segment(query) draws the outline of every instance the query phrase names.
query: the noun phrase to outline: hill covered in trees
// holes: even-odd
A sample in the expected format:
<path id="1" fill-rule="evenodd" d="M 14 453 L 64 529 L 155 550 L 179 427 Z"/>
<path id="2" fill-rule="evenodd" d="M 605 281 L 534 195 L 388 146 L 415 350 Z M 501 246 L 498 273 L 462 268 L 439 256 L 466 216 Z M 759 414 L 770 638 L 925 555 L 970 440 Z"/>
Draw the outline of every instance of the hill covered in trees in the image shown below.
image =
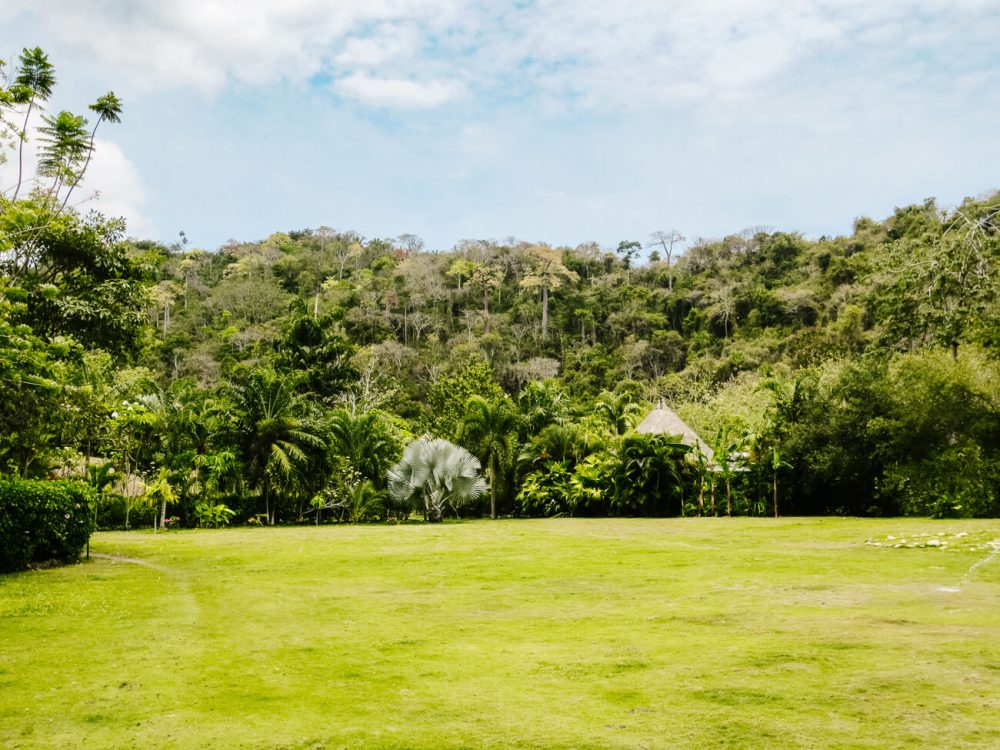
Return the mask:
<path id="1" fill-rule="evenodd" d="M 500 514 L 671 514 L 726 511 L 748 513 L 807 513 L 984 515 L 997 513 L 1000 460 L 997 263 L 999 196 L 991 196 L 943 212 L 931 201 L 899 209 L 885 221 L 858 219 L 852 236 L 807 240 L 797 234 L 754 230 L 712 241 L 699 240 L 667 261 L 655 235 L 648 263 L 634 263 L 639 242 L 623 242 L 617 253 L 591 244 L 571 248 L 512 241 L 467 241 L 446 252 L 427 252 L 418 238 L 372 239 L 327 228 L 273 234 L 260 242 L 231 242 L 215 251 L 105 239 L 142 278 L 148 297 L 141 326 L 113 311 L 109 330 L 50 320 L 41 301 L 16 318 L 49 344 L 73 336 L 85 349 L 57 357 L 62 408 L 39 408 L 28 419 L 19 396 L 4 452 L 8 471 L 45 475 L 80 453 L 146 478 L 147 490 L 160 486 L 167 507 L 193 522 L 195 505 L 231 505 L 241 517 L 382 517 L 393 512 L 385 475 L 410 440 L 425 434 L 449 439 L 480 456 Z M 702 467 L 628 429 L 661 398 L 731 462 Z M 55 271 L 55 288 L 79 276 Z M 30 442 L 22 437 L 26 421 L 39 435 Z M 487 512 L 486 497 L 464 513 Z"/>

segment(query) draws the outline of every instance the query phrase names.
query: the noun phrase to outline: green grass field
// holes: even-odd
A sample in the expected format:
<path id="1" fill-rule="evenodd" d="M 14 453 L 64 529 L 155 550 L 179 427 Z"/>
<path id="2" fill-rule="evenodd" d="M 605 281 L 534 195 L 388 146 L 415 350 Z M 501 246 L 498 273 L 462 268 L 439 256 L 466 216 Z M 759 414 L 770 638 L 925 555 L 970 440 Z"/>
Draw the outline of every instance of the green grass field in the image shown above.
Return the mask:
<path id="1" fill-rule="evenodd" d="M 807 519 L 565 520 L 449 524 L 96 534 L 91 551 L 133 560 L 98 558 L 80 565 L 0 577 L 0 748 L 436 748 L 461 747 L 634 748 L 1000 747 L 1000 556 L 965 573 L 991 553 L 984 543 L 1000 538 L 1000 521 Z M 877 546 L 928 541 L 935 534 L 948 549 Z"/>

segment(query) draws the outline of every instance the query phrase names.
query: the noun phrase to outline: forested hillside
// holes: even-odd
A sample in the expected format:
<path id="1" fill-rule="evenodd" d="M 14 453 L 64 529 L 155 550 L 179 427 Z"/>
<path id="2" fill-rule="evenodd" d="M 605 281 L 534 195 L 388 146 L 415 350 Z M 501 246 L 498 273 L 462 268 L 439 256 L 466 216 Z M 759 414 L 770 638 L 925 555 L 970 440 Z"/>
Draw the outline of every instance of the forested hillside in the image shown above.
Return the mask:
<path id="1" fill-rule="evenodd" d="M 415 235 L 381 240 L 327 227 L 275 233 L 265 239 L 209 249 L 126 240 L 122 223 L 74 210 L 67 199 L 89 160 L 88 130 L 66 113 L 48 122 L 51 154 L 35 187 L 0 198 L 0 470 L 23 477 L 82 476 L 100 490 L 104 525 L 176 519 L 185 525 L 403 518 L 412 508 L 390 485 L 390 471 L 411 442 L 423 436 L 450 441 L 454 454 L 408 456 L 454 468 L 463 447 L 477 458 L 485 479 L 484 492 L 449 490 L 425 514 L 499 515 L 862 514 L 1000 515 L 1000 193 L 944 210 L 932 200 L 898 209 L 883 221 L 860 217 L 849 236 L 811 240 L 793 232 L 754 229 L 719 239 L 684 240 L 679 233 L 638 227 L 614 249 L 587 243 L 573 248 L 513 240 L 466 240 L 449 250 L 429 251 Z M 716 464 L 670 437 L 638 434 L 630 429 L 662 398 L 715 449 Z M 117 119 L 116 99 L 96 103 L 97 122 Z M 12 89 L 14 109 L 30 101 L 30 91 Z"/>

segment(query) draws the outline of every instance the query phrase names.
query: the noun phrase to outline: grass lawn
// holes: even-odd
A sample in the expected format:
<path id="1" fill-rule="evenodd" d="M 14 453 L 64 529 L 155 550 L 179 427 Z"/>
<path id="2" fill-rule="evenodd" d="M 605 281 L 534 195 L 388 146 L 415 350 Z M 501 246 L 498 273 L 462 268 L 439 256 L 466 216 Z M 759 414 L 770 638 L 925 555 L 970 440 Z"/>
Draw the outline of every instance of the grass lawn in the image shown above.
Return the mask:
<path id="1" fill-rule="evenodd" d="M 803 748 L 1000 747 L 1000 556 L 964 574 L 990 553 L 983 543 L 1000 538 L 1000 521 L 802 519 L 573 520 L 569 519 L 426 525 L 298 528 L 96 534 L 91 551 L 136 560 L 94 559 L 81 565 L 0 577 L 0 748 L 369 748 L 528 747 L 565 748 Z M 949 548 L 874 547 L 928 539 L 917 534 L 937 534 Z"/>

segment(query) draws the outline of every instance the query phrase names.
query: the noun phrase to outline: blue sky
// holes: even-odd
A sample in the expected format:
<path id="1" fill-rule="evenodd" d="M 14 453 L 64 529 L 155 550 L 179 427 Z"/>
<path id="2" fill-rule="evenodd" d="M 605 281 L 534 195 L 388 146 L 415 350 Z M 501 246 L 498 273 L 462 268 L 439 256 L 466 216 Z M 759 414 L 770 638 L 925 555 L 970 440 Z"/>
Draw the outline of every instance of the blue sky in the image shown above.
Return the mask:
<path id="1" fill-rule="evenodd" d="M 464 238 L 515 238 L 559 244 L 645 239 L 654 230 L 676 228 L 690 237 L 713 237 L 760 225 L 817 235 L 847 232 L 858 215 L 884 216 L 895 207 L 935 195 L 944 206 L 1000 187 L 1000 9 L 996 0 L 823 1 L 737 0 L 635 1 L 617 6 L 604 0 L 528 0 L 486 3 L 451 0 L 144 1 L 6 0 L 0 8 L 0 56 L 10 58 L 26 45 L 45 48 L 61 79 L 50 107 L 79 109 L 110 88 L 126 101 L 123 124 L 103 129 L 88 188 L 101 192 L 93 205 L 128 218 L 131 234 L 172 242 L 183 229 L 194 246 L 213 248 L 231 238 L 250 241 L 280 230 L 325 225 L 375 238 L 418 233 L 432 249 L 447 249 Z"/>

